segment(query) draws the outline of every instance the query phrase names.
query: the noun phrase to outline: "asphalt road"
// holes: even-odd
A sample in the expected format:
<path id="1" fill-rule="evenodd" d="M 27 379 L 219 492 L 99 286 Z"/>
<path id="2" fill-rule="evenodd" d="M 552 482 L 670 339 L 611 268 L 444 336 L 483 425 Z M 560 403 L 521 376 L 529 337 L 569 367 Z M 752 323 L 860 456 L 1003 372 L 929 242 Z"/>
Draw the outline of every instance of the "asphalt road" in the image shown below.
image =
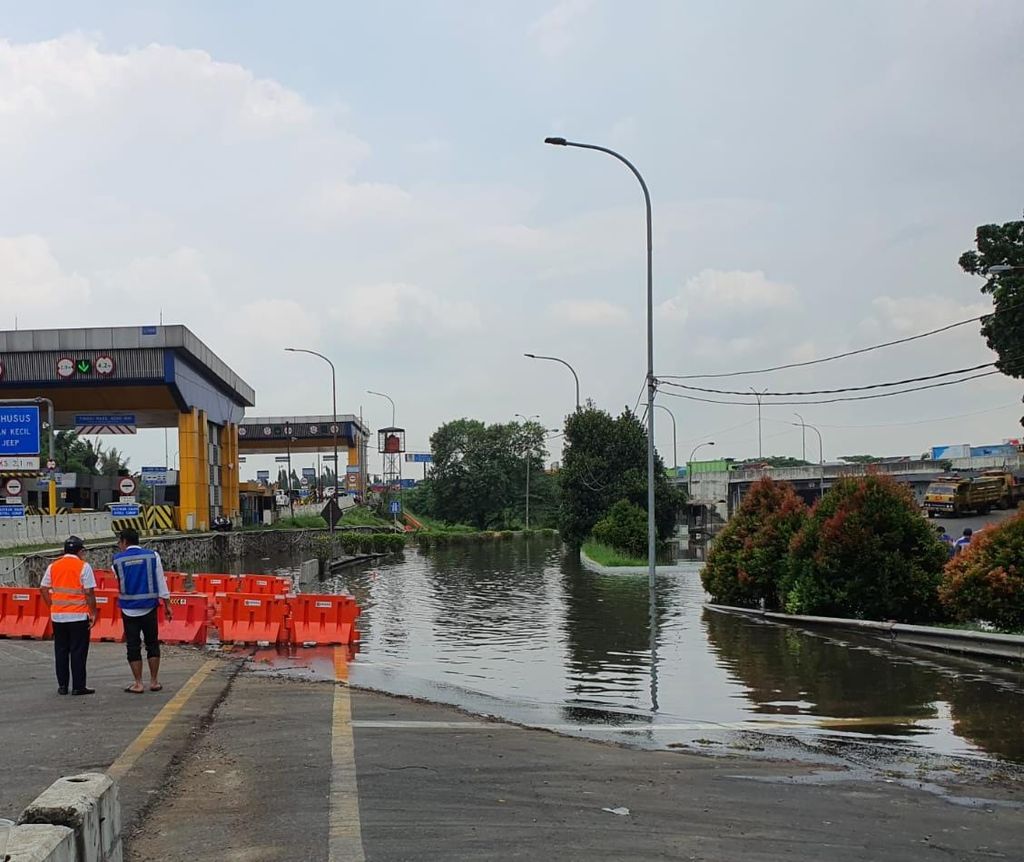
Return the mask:
<path id="1" fill-rule="evenodd" d="M 53 685 L 49 643 L 0 641 L 0 748 L 4 753 L 4 781 L 0 783 L 0 816 L 15 814 L 57 775 L 106 768 L 118 775 L 125 822 L 126 860 L 192 862 L 197 859 L 258 860 L 630 860 L 886 860 L 1019 858 L 1024 789 L 1012 769 L 993 770 L 981 786 L 954 791 L 971 797 L 954 804 L 927 781 L 900 783 L 887 774 L 804 762 L 768 762 L 747 756 L 711 757 L 675 751 L 642 751 L 486 721 L 438 706 L 357 691 L 323 677 L 346 678 L 344 661 L 302 651 L 279 668 L 185 649 L 166 649 L 164 693 L 135 696 L 121 692 L 126 672 L 122 645 L 95 644 L 90 663 L 95 697 L 59 698 Z"/>
<path id="2" fill-rule="evenodd" d="M 945 516 L 930 519 L 931 524 L 945 526 L 948 533 L 955 538 L 960 536 L 965 528 L 970 528 L 976 532 L 985 528 L 999 523 L 1017 513 L 1015 510 L 993 510 L 986 516 L 976 515 L 957 518 Z"/>

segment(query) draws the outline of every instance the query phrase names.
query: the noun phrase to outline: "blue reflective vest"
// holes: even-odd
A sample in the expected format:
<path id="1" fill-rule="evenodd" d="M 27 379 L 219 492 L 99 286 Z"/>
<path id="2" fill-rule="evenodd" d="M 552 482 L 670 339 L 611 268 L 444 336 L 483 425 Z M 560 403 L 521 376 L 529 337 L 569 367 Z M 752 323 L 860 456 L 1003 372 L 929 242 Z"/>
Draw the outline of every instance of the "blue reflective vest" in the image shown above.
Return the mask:
<path id="1" fill-rule="evenodd" d="M 156 574 L 157 554 L 152 550 L 135 547 L 124 550 L 113 556 L 113 568 L 118 578 L 120 590 L 119 605 L 121 609 L 134 610 L 145 610 L 155 608 L 159 599 Z"/>

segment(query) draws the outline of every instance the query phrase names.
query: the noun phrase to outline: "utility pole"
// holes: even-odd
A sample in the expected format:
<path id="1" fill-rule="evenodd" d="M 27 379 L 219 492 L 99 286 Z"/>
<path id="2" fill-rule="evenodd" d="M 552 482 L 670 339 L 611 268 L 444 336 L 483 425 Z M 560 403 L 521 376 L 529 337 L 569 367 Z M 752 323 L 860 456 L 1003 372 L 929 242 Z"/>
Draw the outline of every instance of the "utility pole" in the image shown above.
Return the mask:
<path id="1" fill-rule="evenodd" d="M 802 444 L 802 460 L 806 463 L 806 426 L 803 417 L 798 413 L 794 412 L 794 414 L 800 421 Z"/>
<path id="2" fill-rule="evenodd" d="M 526 488 L 525 511 L 525 517 L 526 529 L 529 529 L 530 481 L 530 452 L 528 446 L 525 453 L 526 467 Z M 520 418 L 524 421 L 524 425 L 528 426 L 531 421 L 539 419 L 539 415 L 533 415 L 529 417 L 522 414 L 516 413 L 514 417 Z"/>
<path id="3" fill-rule="evenodd" d="M 755 395 L 757 402 L 758 441 L 758 455 L 759 459 L 763 459 L 762 438 L 762 420 L 761 413 L 762 403 L 761 399 L 766 389 L 762 392 L 759 392 L 752 387 L 751 388 L 751 392 Z"/>

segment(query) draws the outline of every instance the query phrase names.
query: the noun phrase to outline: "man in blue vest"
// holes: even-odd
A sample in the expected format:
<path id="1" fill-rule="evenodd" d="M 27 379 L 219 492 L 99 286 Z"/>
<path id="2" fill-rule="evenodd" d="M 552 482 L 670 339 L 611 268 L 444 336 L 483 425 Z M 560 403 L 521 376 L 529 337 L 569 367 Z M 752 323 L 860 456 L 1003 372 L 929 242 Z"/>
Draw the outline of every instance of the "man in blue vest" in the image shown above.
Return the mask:
<path id="1" fill-rule="evenodd" d="M 127 693 L 144 694 L 141 642 L 144 638 L 150 677 L 150 691 L 160 691 L 163 686 L 159 681 L 160 651 L 158 616 L 158 606 L 162 599 L 165 617 L 169 622 L 172 618 L 170 596 L 160 556 L 155 551 L 139 547 L 139 534 L 134 528 L 126 528 L 119 533 L 119 552 L 113 556 L 113 568 L 119 582 L 119 604 L 123 621 L 127 647 L 127 658 L 134 677 L 134 683 L 124 689 Z"/>

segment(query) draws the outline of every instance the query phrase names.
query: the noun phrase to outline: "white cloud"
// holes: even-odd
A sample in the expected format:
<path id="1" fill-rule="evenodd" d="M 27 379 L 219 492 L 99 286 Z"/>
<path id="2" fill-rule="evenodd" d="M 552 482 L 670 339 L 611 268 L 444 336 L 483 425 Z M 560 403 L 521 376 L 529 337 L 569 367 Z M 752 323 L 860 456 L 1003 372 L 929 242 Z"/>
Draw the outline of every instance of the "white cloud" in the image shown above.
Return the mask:
<path id="1" fill-rule="evenodd" d="M 531 31 L 542 53 L 550 59 L 556 59 L 567 53 L 575 43 L 581 20 L 593 5 L 592 0 L 561 0 L 534 21 Z"/>
<path id="2" fill-rule="evenodd" d="M 627 325 L 630 320 L 629 314 L 623 307 L 604 300 L 594 299 L 592 300 L 567 300 L 556 302 L 550 306 L 550 311 L 556 320 L 576 326 L 600 328 Z"/>
<path id="3" fill-rule="evenodd" d="M 45 321 L 55 315 L 66 313 L 70 307 L 80 307 L 88 302 L 90 290 L 88 279 L 76 273 L 66 273 L 52 253 L 46 240 L 38 236 L 30 235 L 18 237 L 0 237 L 0 296 L 4 297 L 3 306 L 5 311 L 17 314 L 19 310 L 31 310 L 36 316 L 31 320 L 20 320 L 20 326 L 45 325 Z M 45 317 L 38 316 L 40 312 L 47 312 Z M 3 320 L 5 326 L 11 321 Z"/>
<path id="4" fill-rule="evenodd" d="M 796 289 L 790 285 L 768 279 L 762 271 L 722 271 L 706 269 L 687 280 L 679 294 L 660 304 L 657 309 L 657 316 L 664 321 L 683 324 L 693 315 L 720 317 L 731 314 L 739 314 L 789 308 L 796 305 L 798 297 Z"/>
<path id="5" fill-rule="evenodd" d="M 936 328 L 958 321 L 985 314 L 991 311 L 991 306 L 988 302 L 961 303 L 947 297 L 924 295 L 923 296 L 901 297 L 883 296 L 875 298 L 872 303 L 875 313 L 864 320 L 863 327 L 866 332 L 886 332 L 902 334 L 912 334 Z"/>
<path id="6" fill-rule="evenodd" d="M 466 301 L 446 299 L 434 291 L 415 284 L 397 283 L 380 283 L 354 287 L 343 292 L 341 302 L 331 309 L 332 318 L 344 325 L 349 332 L 383 332 L 400 325 L 407 328 L 400 333 L 401 338 L 416 334 L 430 336 L 477 330 L 481 325 L 481 316 L 477 305 Z"/>

